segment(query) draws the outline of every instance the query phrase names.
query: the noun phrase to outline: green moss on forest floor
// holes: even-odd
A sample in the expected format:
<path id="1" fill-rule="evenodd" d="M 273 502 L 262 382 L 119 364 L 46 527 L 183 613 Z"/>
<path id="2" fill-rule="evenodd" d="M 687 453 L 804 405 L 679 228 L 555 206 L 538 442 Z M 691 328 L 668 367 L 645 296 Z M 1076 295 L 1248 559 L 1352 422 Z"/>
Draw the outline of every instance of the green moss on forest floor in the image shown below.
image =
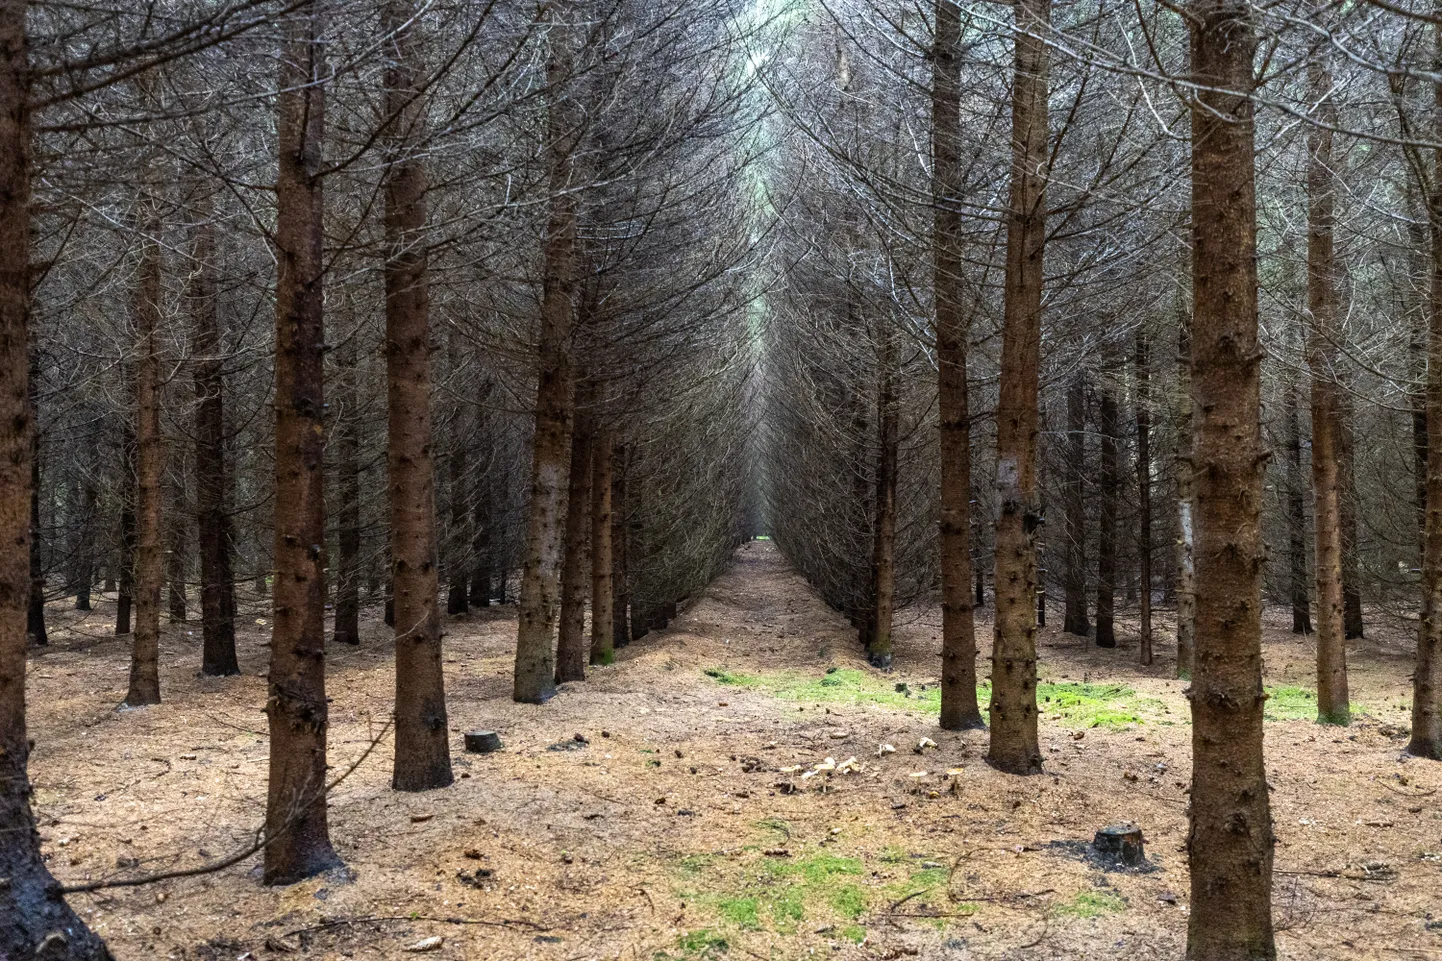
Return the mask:
<path id="1" fill-rule="evenodd" d="M 1111 892 L 1098 890 L 1080 892 L 1069 901 L 1057 906 L 1053 910 L 1053 914 L 1059 917 L 1070 917 L 1088 919 L 1121 912 L 1126 909 L 1128 903 L 1120 896 Z"/>

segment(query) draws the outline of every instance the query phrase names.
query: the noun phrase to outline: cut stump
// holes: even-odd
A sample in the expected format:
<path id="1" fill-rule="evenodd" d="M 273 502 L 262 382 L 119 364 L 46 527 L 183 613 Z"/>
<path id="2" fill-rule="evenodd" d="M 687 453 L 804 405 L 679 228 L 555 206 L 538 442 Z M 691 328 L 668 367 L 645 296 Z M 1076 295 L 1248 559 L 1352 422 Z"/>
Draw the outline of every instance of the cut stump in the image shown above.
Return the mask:
<path id="1" fill-rule="evenodd" d="M 495 731 L 478 730 L 467 732 L 464 737 L 465 750 L 470 753 L 489 753 L 499 750 L 502 746 L 499 736 Z"/>
<path id="2" fill-rule="evenodd" d="M 1094 848 L 1099 854 L 1113 858 L 1125 864 L 1134 865 L 1143 863 L 1145 859 L 1143 834 L 1139 827 L 1125 825 L 1112 825 L 1097 832 L 1094 839 Z"/>

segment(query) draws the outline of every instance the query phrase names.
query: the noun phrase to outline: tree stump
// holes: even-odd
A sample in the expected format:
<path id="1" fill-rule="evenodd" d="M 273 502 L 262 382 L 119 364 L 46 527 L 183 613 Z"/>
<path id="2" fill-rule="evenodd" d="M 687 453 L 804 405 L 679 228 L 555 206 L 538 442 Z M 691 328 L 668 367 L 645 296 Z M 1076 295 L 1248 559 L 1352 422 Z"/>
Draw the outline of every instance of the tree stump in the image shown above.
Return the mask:
<path id="1" fill-rule="evenodd" d="M 1094 848 L 1100 854 L 1114 858 L 1125 864 L 1131 865 L 1142 864 L 1145 860 L 1143 832 L 1138 827 L 1122 825 L 1114 825 L 1097 832 L 1094 839 Z"/>
<path id="2" fill-rule="evenodd" d="M 464 736 L 465 750 L 470 753 L 489 753 L 499 750 L 502 746 L 499 736 L 495 731 L 478 730 L 467 732 Z"/>

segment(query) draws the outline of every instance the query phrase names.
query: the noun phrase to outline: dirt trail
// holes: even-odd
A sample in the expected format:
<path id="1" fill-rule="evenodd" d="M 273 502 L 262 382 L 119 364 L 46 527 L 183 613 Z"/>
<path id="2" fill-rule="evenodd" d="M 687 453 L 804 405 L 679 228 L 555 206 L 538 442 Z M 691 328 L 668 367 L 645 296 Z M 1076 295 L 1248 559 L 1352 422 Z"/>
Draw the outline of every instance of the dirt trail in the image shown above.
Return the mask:
<path id="1" fill-rule="evenodd" d="M 1100 653 L 1083 640 L 1044 632 L 1046 776 L 1002 776 L 983 765 L 985 733 L 943 734 L 933 726 L 939 614 L 929 606 L 904 613 L 894 675 L 869 670 L 846 623 L 822 604 L 768 542 L 756 542 L 667 631 L 645 638 L 541 708 L 509 702 L 514 609 L 496 609 L 451 622 L 446 642 L 447 684 L 459 779 L 450 789 L 411 796 L 390 791 L 388 740 L 334 792 L 330 826 L 348 869 L 279 891 L 260 887 L 252 862 L 212 876 L 74 899 L 121 959 L 401 958 L 426 937 L 444 939 L 433 957 L 489 959 L 838 958 L 1180 958 L 1186 925 L 1185 796 L 1189 731 L 1180 683 L 1134 666 L 1131 649 Z M 166 632 L 161 707 L 117 713 L 128 661 L 123 640 L 98 640 L 110 611 L 74 622 L 30 665 L 38 808 L 53 870 L 68 882 L 198 865 L 247 843 L 263 812 L 265 624 L 246 624 L 240 679 L 197 679 L 198 641 L 184 629 Z M 1400 649 L 1367 648 L 1351 655 L 1372 715 L 1347 732 L 1284 719 L 1268 727 L 1279 837 L 1277 907 L 1284 958 L 1442 957 L 1442 931 L 1428 925 L 1442 885 L 1442 822 L 1434 790 L 1442 768 L 1398 759 L 1406 689 Z M 351 765 L 384 724 L 393 685 L 387 631 L 369 620 L 361 649 L 331 652 L 332 765 Z M 1144 827 L 1152 863 L 1146 871 L 1108 870 L 1088 859 L 1085 844 L 1097 828 L 1130 818 Z M 1273 682 L 1302 682 L 1311 647 L 1269 631 Z M 460 753 L 460 732 L 480 726 L 500 731 L 506 749 L 484 758 Z M 801 775 L 825 759 L 856 757 L 859 773 Z M 912 751 L 923 736 L 939 743 L 920 757 Z"/>

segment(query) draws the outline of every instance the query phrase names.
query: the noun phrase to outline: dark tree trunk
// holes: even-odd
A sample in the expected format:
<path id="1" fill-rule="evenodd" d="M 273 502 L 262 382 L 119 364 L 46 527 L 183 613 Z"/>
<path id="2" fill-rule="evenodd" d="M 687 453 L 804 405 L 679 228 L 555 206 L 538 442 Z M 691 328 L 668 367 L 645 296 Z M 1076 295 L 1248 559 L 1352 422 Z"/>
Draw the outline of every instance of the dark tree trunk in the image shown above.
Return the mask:
<path id="1" fill-rule="evenodd" d="M 322 55 L 323 25 L 318 0 L 303 0 L 285 22 L 280 59 L 277 102 L 277 217 L 274 238 L 278 275 L 276 288 L 274 553 L 273 624 L 267 700 L 270 746 L 263 880 L 268 884 L 290 884 L 341 864 L 329 840 L 326 796 L 328 711 L 325 680 L 324 610 L 325 606 L 324 398 L 323 229 L 322 155 L 326 68 Z"/>
<path id="2" fill-rule="evenodd" d="M 471 605 L 486 607 L 491 605 L 493 586 L 493 528 L 495 512 L 492 502 L 494 487 L 488 470 L 478 477 L 473 509 L 473 562 L 469 598 Z M 478 432 L 483 436 L 488 421 L 482 413 Z"/>
<path id="3" fill-rule="evenodd" d="M 1192 361 L 1191 320 L 1189 312 L 1183 311 L 1178 323 L 1177 390 L 1175 435 L 1176 455 L 1175 464 L 1177 491 L 1176 595 L 1177 677 L 1190 679 L 1194 668 L 1196 617 L 1195 571 L 1195 531 L 1196 485 L 1192 459 L 1194 424 L 1191 369 Z"/>
<path id="4" fill-rule="evenodd" d="M 1342 547 L 1342 571 L 1344 618 L 1344 638 L 1350 640 L 1364 638 L 1365 632 L 1362 603 L 1359 536 L 1355 473 L 1354 436 L 1354 412 L 1349 394 L 1345 390 L 1339 392 L 1339 465 L 1338 486 Z"/>
<path id="5" fill-rule="evenodd" d="M 586 601 L 589 583 L 587 560 L 591 522 L 592 435 L 589 414 L 582 412 L 577 414 L 575 428 L 572 433 L 561 583 L 561 604 L 558 634 L 556 680 L 560 682 L 584 680 L 589 654 L 585 631 Z M 578 399 L 578 409 L 588 405 L 588 401 Z"/>
<path id="6" fill-rule="evenodd" d="M 76 561 L 75 590 L 76 594 L 75 609 L 81 611 L 92 611 L 92 592 L 95 576 L 94 541 L 98 494 L 97 489 L 93 481 L 88 477 L 83 482 L 80 496 L 81 508 L 81 522 L 75 545 Z"/>
<path id="7" fill-rule="evenodd" d="M 134 564 L 136 540 L 135 498 L 136 440 L 134 427 L 128 417 L 121 429 L 121 492 L 119 544 L 119 568 L 115 630 L 117 636 L 129 635 L 132 630 L 132 609 L 134 589 Z"/>
<path id="8" fill-rule="evenodd" d="M 172 508 L 164 526 L 166 541 L 166 577 L 168 593 L 168 621 L 173 624 L 185 623 L 188 618 L 188 604 L 186 578 L 187 572 L 186 554 L 189 541 L 184 518 L 184 504 L 179 491 L 173 491 L 170 500 Z"/>
<path id="9" fill-rule="evenodd" d="M 1086 588 L 1085 446 L 1086 436 L 1085 409 L 1085 375 L 1078 370 L 1069 383 L 1067 390 L 1067 453 L 1063 486 L 1065 520 L 1064 631 L 1080 637 L 1088 636 L 1091 629 L 1087 611 Z"/>
<path id="10" fill-rule="evenodd" d="M 1187 961 L 1269 961 L 1277 956 L 1270 909 L 1274 839 L 1263 750 L 1261 591 L 1265 554 L 1260 531 L 1265 456 L 1260 432 L 1260 358 L 1257 304 L 1254 112 L 1253 104 L 1255 40 L 1248 5 L 1238 0 L 1191 0 L 1192 70 L 1197 92 L 1192 109 L 1193 395 L 1195 399 L 1196 559 L 1197 600 L 1195 666 L 1190 689 L 1193 764 L 1188 845 L 1191 893 Z"/>
<path id="11" fill-rule="evenodd" d="M 447 571 L 448 588 L 447 613 L 451 615 L 466 614 L 469 610 L 469 587 L 474 559 L 467 557 L 473 538 L 469 523 L 473 512 L 467 492 L 469 481 L 469 438 L 462 436 L 463 430 L 455 429 L 448 464 L 449 485 L 450 528 L 448 532 Z"/>
<path id="12" fill-rule="evenodd" d="M 592 620 L 590 663 L 594 665 L 610 664 L 614 661 L 615 635 L 613 568 L 613 526 L 612 505 L 614 474 L 614 436 L 608 431 L 599 431 L 593 442 L 591 492 L 591 588 Z"/>
<path id="13" fill-rule="evenodd" d="M 1136 383 L 1136 424 L 1137 452 L 1136 467 L 1138 494 L 1138 523 L 1137 542 L 1140 612 L 1139 657 L 1141 664 L 1149 666 L 1154 661 L 1152 619 L 1152 531 L 1151 405 L 1150 336 L 1144 327 L 1136 333 L 1134 362 Z"/>
<path id="14" fill-rule="evenodd" d="M 988 761 L 1002 771 L 1019 775 L 1041 770 L 1036 699 L 1036 561 L 1033 541 L 1040 518 L 1036 474 L 1040 336 L 1046 230 L 1046 165 L 1048 161 L 1049 18 L 1051 0 L 1019 0 L 1015 7 L 1012 157 L 1007 229 L 1002 358 L 997 419 L 996 485 L 999 509 L 995 538 L 995 615 Z"/>
<path id="15" fill-rule="evenodd" d="M 1302 463 L 1301 433 L 1299 419 L 1299 389 L 1295 372 L 1288 367 L 1284 372 L 1283 394 L 1286 466 L 1286 515 L 1289 539 L 1289 593 L 1293 620 L 1292 631 L 1296 634 L 1307 635 L 1312 633 L 1307 555 L 1307 528 L 1305 506 L 1306 494 Z"/>
<path id="16" fill-rule="evenodd" d="M 873 571 L 872 622 L 868 645 L 868 658 L 873 667 L 889 670 L 893 659 L 893 621 L 895 605 L 898 446 L 899 440 L 899 412 L 896 382 L 897 348 L 895 339 L 896 333 L 889 321 L 883 320 L 880 335 L 877 405 L 878 441 L 872 567 Z"/>
<path id="17" fill-rule="evenodd" d="M 935 327 L 938 374 L 940 435 L 941 569 L 943 617 L 940 727 L 951 731 L 984 727 L 977 696 L 977 656 L 972 591 L 972 539 L 970 421 L 967 364 L 970 324 L 963 289 L 962 213 L 958 206 L 964 180 L 960 140 L 961 57 L 961 8 L 950 0 L 939 0 L 935 5 L 932 102 L 933 220 Z M 981 565 L 976 565 L 976 605 L 983 603 L 984 587 Z"/>
<path id="18" fill-rule="evenodd" d="M 337 541 L 338 553 L 335 586 L 333 639 L 336 643 L 358 645 L 360 641 L 359 625 L 362 535 L 360 447 L 359 441 L 360 419 L 357 383 L 358 374 L 355 339 L 353 335 L 345 338 L 336 352 L 337 382 L 336 424 L 333 432 L 337 493 Z"/>
<path id="19" fill-rule="evenodd" d="M 38 428 L 32 431 L 29 519 L 30 528 L 29 573 L 27 613 L 27 636 L 30 643 L 36 646 L 48 646 L 48 636 L 45 612 L 45 579 L 41 556 L 42 532 L 40 505 L 40 438 Z M 33 395 L 28 399 L 32 412 L 35 408 Z M 30 388 L 33 392 L 35 377 L 31 376 Z"/>
<path id="20" fill-rule="evenodd" d="M 630 596 L 628 560 L 629 530 L 627 507 L 627 483 L 629 460 L 629 451 L 625 445 L 617 445 L 614 456 L 611 499 L 612 521 L 611 545 L 612 549 L 613 631 L 615 646 L 620 647 L 627 645 L 633 637 L 630 616 Z"/>
<path id="21" fill-rule="evenodd" d="M 0 433 L 0 542 L 7 546 L 0 554 L 0 879 L 0 956 L 39 961 L 110 961 L 111 954 L 56 892 L 56 883 L 44 862 L 32 806 L 27 767 L 32 742 L 27 731 L 25 691 L 28 606 L 31 577 L 34 413 L 29 386 L 30 226 L 29 203 L 30 126 L 25 3 L 0 4 L 0 182 L 0 422 L 6 426 Z"/>
<path id="22" fill-rule="evenodd" d="M 1117 522 L 1121 475 L 1118 445 L 1120 419 L 1114 384 L 1110 382 L 1115 372 L 1109 364 L 1100 393 L 1100 443 L 1098 556 L 1095 646 L 1106 648 L 1115 648 L 1114 611 L 1117 571 Z"/>
<path id="23" fill-rule="evenodd" d="M 202 673 L 211 676 L 230 676 L 240 674 L 235 648 L 235 624 L 234 545 L 227 502 L 231 481 L 225 424 L 225 384 L 215 276 L 215 223 L 209 216 L 198 226 L 188 289 L 194 327 L 195 448 L 197 520 L 199 538 L 202 633 Z"/>

